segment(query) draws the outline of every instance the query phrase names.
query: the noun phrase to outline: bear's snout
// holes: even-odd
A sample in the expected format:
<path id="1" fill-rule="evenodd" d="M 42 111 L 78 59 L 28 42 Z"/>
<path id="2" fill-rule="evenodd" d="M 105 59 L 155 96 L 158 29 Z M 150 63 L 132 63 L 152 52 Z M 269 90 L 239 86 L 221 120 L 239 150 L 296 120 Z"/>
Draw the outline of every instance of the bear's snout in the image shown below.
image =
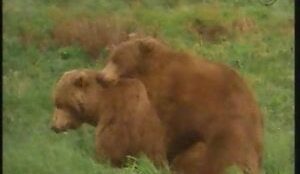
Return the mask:
<path id="1" fill-rule="evenodd" d="M 98 72 L 97 81 L 98 83 L 102 85 L 102 87 L 108 87 L 114 85 L 116 85 L 118 81 L 118 78 L 116 77 L 112 77 L 108 76 L 102 72 L 100 72 L 99 74 Z"/>
<path id="2" fill-rule="evenodd" d="M 52 129 L 55 133 L 59 133 L 67 131 L 66 130 L 66 129 L 55 127 L 57 126 L 52 125 L 51 127 L 51 131 Z"/>
<path id="3" fill-rule="evenodd" d="M 109 62 L 108 65 L 107 64 L 101 72 L 102 78 L 102 79 L 108 82 L 116 84 L 115 83 L 118 81 L 119 75 L 117 66 L 113 63 Z"/>
<path id="4" fill-rule="evenodd" d="M 59 127 L 55 125 L 53 125 L 49 128 L 56 133 L 64 133 L 68 131 L 68 129 L 74 129 L 74 128 L 66 126 L 64 127 Z"/>
<path id="5" fill-rule="evenodd" d="M 51 131 L 52 129 L 55 133 L 59 133 L 60 131 L 58 128 L 52 125 L 51 127 Z"/>

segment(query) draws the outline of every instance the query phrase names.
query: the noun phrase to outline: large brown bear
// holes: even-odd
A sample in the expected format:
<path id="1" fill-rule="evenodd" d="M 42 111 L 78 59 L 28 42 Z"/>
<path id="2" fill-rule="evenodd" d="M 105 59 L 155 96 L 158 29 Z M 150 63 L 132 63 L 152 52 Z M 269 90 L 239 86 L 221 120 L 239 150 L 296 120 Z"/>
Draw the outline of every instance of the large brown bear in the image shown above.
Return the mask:
<path id="1" fill-rule="evenodd" d="M 83 123 L 87 123 L 96 126 L 96 149 L 97 157 L 109 159 L 113 165 L 120 166 L 127 155 L 136 156 L 143 152 L 146 155 L 158 166 L 162 166 L 166 161 L 164 129 L 155 111 L 150 104 L 144 85 L 139 80 L 133 79 L 122 79 L 114 86 L 109 86 L 104 82 L 96 71 L 84 69 L 85 70 L 73 70 L 65 73 L 57 83 L 54 92 L 54 102 L 55 106 L 52 125 L 52 129 L 57 133 L 72 129 L 78 128 Z"/>
<path id="2" fill-rule="evenodd" d="M 189 174 L 218 174 L 223 173 L 226 168 L 232 165 L 237 165 L 243 172 L 251 174 L 259 174 L 262 160 L 262 142 L 263 126 L 262 117 L 258 106 L 251 92 L 241 77 L 235 71 L 224 65 L 197 58 L 187 54 L 174 51 L 169 47 L 156 39 L 149 37 L 145 38 L 133 39 L 122 43 L 113 50 L 104 69 L 101 72 L 106 80 L 113 84 L 124 77 L 130 77 L 139 79 L 145 84 L 150 100 L 157 111 L 158 115 L 166 127 L 168 140 L 167 157 L 173 168 L 180 173 Z"/>

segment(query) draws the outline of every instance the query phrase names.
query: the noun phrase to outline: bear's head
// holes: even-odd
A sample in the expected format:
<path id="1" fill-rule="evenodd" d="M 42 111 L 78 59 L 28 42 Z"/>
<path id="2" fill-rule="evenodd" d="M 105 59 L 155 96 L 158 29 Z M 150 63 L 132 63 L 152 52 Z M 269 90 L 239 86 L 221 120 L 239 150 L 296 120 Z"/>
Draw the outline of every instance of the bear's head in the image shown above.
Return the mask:
<path id="1" fill-rule="evenodd" d="M 70 129 L 75 129 L 79 127 L 83 123 L 87 123 L 92 125 L 96 125 L 98 120 L 96 116 L 98 107 L 101 101 L 98 98 L 101 93 L 102 85 L 100 85 L 97 79 L 99 76 L 97 71 L 91 70 L 73 70 L 64 73 L 57 83 L 55 87 L 53 95 L 54 105 L 54 111 L 51 128 L 57 133 L 66 131 Z"/>
<path id="2" fill-rule="evenodd" d="M 121 77 L 135 77 L 135 75 L 145 71 L 145 70 L 149 64 L 149 59 L 153 58 L 153 54 L 157 53 L 162 48 L 166 46 L 163 43 L 154 38 L 150 37 L 143 38 L 134 38 L 124 42 L 112 48 L 111 49 L 107 64 L 106 65 L 101 72 L 101 73 L 106 81 L 115 83 Z"/>

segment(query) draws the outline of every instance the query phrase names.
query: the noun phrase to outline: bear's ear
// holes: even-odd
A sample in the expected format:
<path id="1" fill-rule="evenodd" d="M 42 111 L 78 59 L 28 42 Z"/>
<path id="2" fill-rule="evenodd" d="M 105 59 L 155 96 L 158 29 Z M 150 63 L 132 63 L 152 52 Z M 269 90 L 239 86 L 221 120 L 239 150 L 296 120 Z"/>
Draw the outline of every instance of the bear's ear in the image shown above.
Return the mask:
<path id="1" fill-rule="evenodd" d="M 84 73 L 80 73 L 75 79 L 74 81 L 74 85 L 78 87 L 83 88 L 87 86 L 88 84 L 88 82 L 85 74 Z"/>
<path id="2" fill-rule="evenodd" d="M 154 49 L 155 45 L 155 44 L 152 39 L 142 39 L 138 41 L 138 45 L 141 52 L 144 53 L 148 53 L 152 51 Z"/>

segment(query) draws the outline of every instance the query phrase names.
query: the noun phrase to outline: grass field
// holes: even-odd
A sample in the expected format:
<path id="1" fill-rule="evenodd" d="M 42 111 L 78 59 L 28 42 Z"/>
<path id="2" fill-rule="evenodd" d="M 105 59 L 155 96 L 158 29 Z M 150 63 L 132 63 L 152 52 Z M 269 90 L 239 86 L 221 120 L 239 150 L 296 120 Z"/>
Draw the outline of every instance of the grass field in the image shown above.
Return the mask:
<path id="1" fill-rule="evenodd" d="M 287 0 L 279 0 L 270 6 L 265 6 L 258 0 L 225 0 L 221 2 L 210 0 L 154 0 L 150 1 L 142 0 L 87 0 L 83 1 L 77 0 L 4 0 L 3 5 L 3 88 L 3 170 L 5 174 L 54 174 L 58 173 L 89 174 L 108 174 L 112 173 L 139 174 L 166 173 L 154 168 L 152 164 L 145 158 L 129 161 L 127 167 L 122 169 L 111 168 L 108 164 L 97 164 L 94 160 L 94 128 L 84 125 L 81 129 L 71 132 L 67 135 L 58 135 L 52 132 L 49 127 L 53 107 L 51 97 L 53 86 L 56 81 L 63 72 L 75 68 L 90 68 L 101 69 L 107 54 L 104 45 L 120 42 L 125 33 L 138 32 L 148 35 L 157 35 L 175 48 L 216 61 L 222 62 L 236 68 L 244 77 L 255 92 L 264 115 L 265 127 L 264 142 L 265 146 L 263 167 L 266 174 L 290 174 L 294 172 L 294 4 Z"/>

